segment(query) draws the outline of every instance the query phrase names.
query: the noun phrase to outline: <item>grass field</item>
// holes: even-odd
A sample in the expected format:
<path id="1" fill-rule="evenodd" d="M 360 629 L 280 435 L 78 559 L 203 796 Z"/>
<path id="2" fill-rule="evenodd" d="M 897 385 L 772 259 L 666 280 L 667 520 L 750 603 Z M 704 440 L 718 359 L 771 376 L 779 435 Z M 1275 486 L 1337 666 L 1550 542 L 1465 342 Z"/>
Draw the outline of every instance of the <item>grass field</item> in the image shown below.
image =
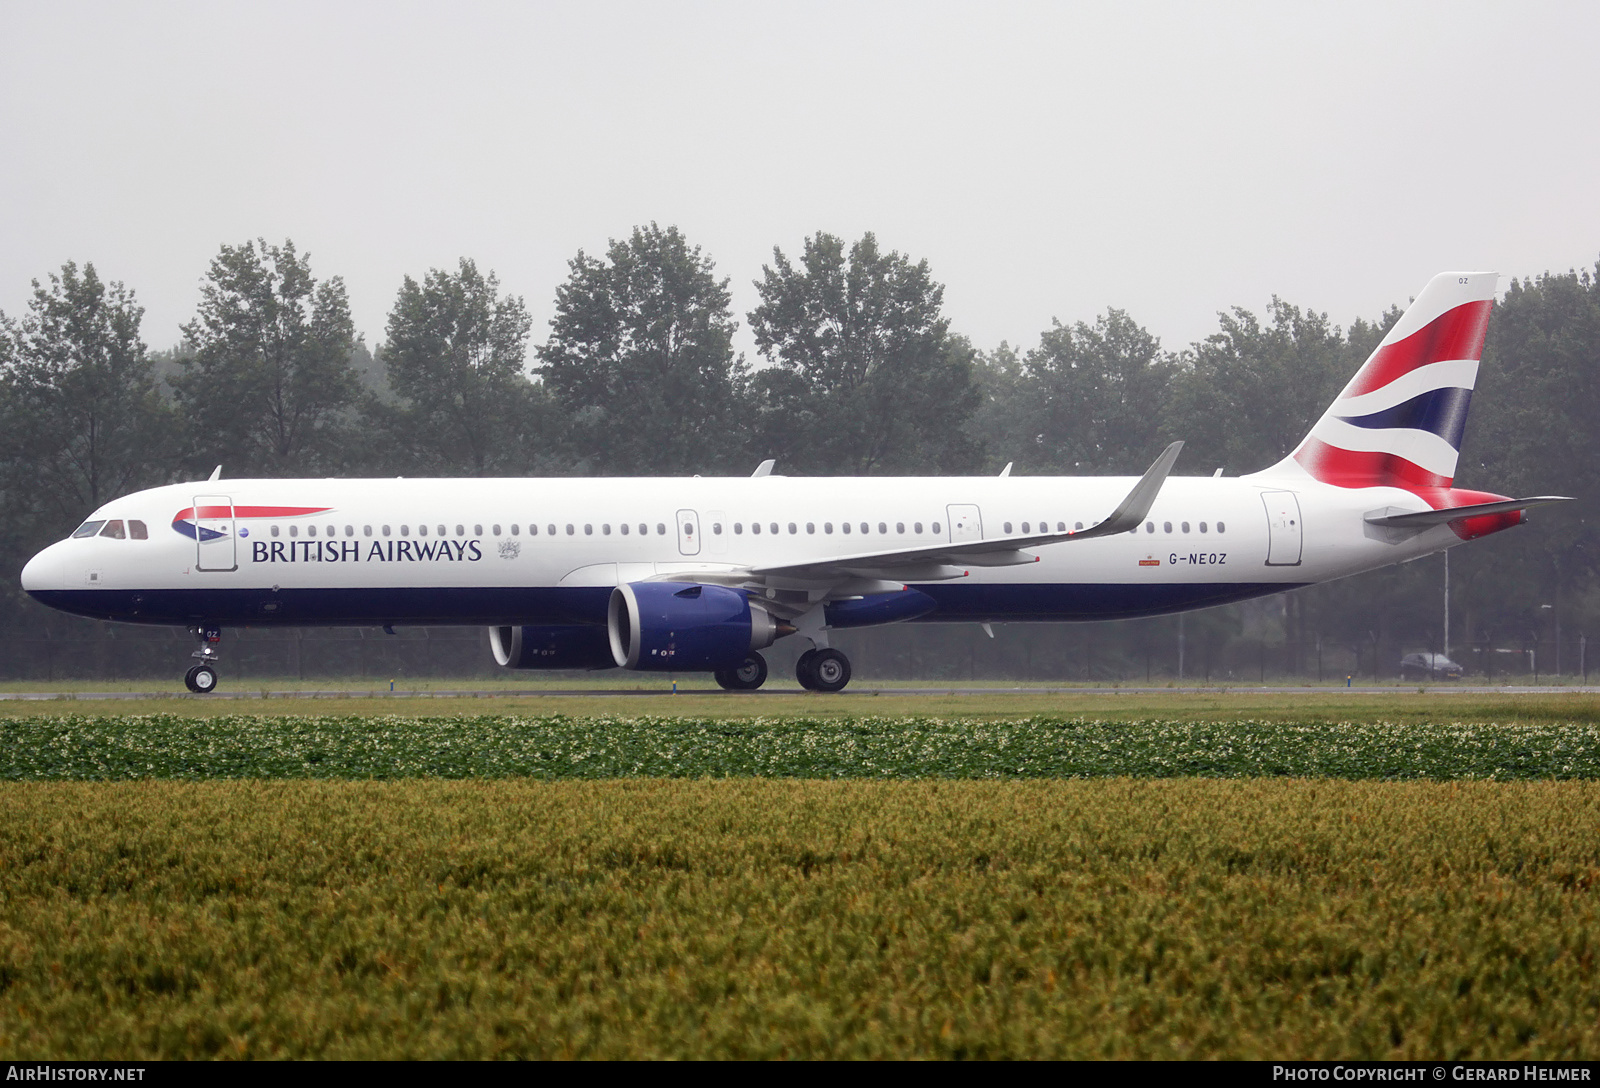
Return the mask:
<path id="1" fill-rule="evenodd" d="M 7 1057 L 1579 1057 L 1600 1048 L 1595 956 L 1600 937 L 1600 783 L 1352 783 L 1336 781 L 831 782 L 827 781 L 57 783 L 0 788 L 0 1055 Z"/>
<path id="2" fill-rule="evenodd" d="M 327 701 L 251 705 L 165 700 L 127 717 L 90 703 L 0 717 L 0 1058 L 305 1057 L 1592 1057 L 1600 1047 L 1600 726 L 1593 697 L 1434 695 L 987 696 L 910 700 L 913 717 L 886 697 L 741 699 L 713 694 L 633 701 L 629 716 L 559 717 L 602 700 Z"/>

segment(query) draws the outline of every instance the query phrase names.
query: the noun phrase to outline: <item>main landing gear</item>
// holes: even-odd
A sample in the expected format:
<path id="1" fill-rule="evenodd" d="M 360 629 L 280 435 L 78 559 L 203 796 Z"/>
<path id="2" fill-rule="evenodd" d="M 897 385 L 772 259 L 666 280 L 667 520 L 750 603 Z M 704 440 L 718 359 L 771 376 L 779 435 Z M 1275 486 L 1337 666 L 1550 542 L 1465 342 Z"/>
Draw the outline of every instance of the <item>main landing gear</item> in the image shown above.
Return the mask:
<path id="1" fill-rule="evenodd" d="M 205 694 L 214 691 L 218 682 L 218 675 L 215 665 L 220 656 L 217 646 L 221 639 L 221 628 L 216 626 L 190 627 L 191 632 L 200 646 L 191 656 L 200 662 L 189 669 L 185 676 L 185 683 L 189 691 L 198 694 Z"/>
<path id="2" fill-rule="evenodd" d="M 713 675 L 716 681 L 723 689 L 731 691 L 752 691 L 761 687 L 768 677 L 768 667 L 764 658 L 760 653 L 752 651 L 739 666 L 731 669 L 716 670 Z"/>
<path id="3" fill-rule="evenodd" d="M 851 667 L 847 657 L 837 650 L 830 648 L 810 650 L 800 656 L 796 663 L 796 678 L 803 688 L 812 691 L 829 693 L 841 691 L 848 683 L 851 677 Z"/>

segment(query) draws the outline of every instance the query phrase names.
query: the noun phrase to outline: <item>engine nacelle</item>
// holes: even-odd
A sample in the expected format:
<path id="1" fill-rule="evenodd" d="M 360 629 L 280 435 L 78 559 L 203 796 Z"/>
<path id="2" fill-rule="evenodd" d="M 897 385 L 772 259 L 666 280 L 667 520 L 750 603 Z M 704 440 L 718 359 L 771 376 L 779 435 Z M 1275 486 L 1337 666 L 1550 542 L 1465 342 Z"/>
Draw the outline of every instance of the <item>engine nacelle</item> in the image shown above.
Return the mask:
<path id="1" fill-rule="evenodd" d="M 615 667 L 606 628 L 594 625 L 561 625 L 557 626 L 497 626 L 488 628 L 491 647 L 497 664 L 511 669 L 607 669 Z"/>
<path id="2" fill-rule="evenodd" d="M 608 614 L 609 643 L 615 665 L 631 669 L 650 670 L 701 671 L 738 667 L 751 651 L 769 646 L 786 628 L 759 606 L 752 606 L 746 594 L 722 586 L 660 582 L 642 582 L 620 585 L 612 592 Z"/>
<path id="3" fill-rule="evenodd" d="M 935 600 L 922 592 L 907 587 L 897 592 L 877 594 L 831 602 L 825 605 L 825 615 L 827 626 L 834 629 L 879 625 L 908 621 L 931 612 L 937 605 Z"/>

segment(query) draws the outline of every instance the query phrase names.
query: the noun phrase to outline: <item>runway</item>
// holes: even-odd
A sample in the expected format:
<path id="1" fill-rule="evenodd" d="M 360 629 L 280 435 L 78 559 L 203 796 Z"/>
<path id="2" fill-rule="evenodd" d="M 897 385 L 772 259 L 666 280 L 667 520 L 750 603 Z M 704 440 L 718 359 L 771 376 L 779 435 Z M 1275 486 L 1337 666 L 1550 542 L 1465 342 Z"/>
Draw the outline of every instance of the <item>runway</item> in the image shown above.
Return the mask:
<path id="1" fill-rule="evenodd" d="M 749 692 L 723 692 L 715 688 L 657 689 L 504 689 L 418 690 L 354 689 L 220 691 L 200 695 L 184 691 L 102 692 L 0 692 L 0 702 L 144 701 L 167 698 L 207 702 L 226 701 L 387 699 L 418 700 L 462 699 L 603 698 L 669 698 L 679 695 L 724 695 L 731 699 L 809 696 L 821 699 L 856 696 L 935 697 L 997 695 L 1122 696 L 1178 695 L 1266 695 L 1351 694 L 1405 696 L 1449 694 L 1596 694 L 1597 686 L 1464 686 L 1436 684 L 1344 687 L 1316 686 L 1062 687 L 1034 686 L 851 686 L 847 691 L 830 695 L 783 688 Z"/>

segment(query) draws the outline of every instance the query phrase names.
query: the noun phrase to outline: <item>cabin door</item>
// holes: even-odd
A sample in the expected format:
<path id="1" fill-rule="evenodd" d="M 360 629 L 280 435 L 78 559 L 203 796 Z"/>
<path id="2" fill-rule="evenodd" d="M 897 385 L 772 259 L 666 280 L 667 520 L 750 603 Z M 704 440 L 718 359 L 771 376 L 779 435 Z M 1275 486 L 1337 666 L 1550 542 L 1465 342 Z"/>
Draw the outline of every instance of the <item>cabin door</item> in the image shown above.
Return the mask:
<path id="1" fill-rule="evenodd" d="M 698 555 L 701 549 L 700 540 L 700 530 L 697 512 L 693 510 L 679 510 L 676 517 L 679 549 L 681 554 L 687 556 Z"/>
<path id="2" fill-rule="evenodd" d="M 1269 538 L 1267 565 L 1300 565 L 1302 552 L 1302 530 L 1300 510 L 1296 494 L 1289 491 L 1269 491 L 1262 494 L 1268 520 Z"/>
<path id="3" fill-rule="evenodd" d="M 983 540 L 983 534 L 979 507 L 975 505 L 948 505 L 947 510 L 950 543 L 958 543 Z"/>
<path id="4" fill-rule="evenodd" d="M 237 563 L 234 509 L 230 496 L 195 496 L 192 521 L 195 527 L 197 552 L 196 565 L 198 571 L 232 571 L 237 569 Z"/>

